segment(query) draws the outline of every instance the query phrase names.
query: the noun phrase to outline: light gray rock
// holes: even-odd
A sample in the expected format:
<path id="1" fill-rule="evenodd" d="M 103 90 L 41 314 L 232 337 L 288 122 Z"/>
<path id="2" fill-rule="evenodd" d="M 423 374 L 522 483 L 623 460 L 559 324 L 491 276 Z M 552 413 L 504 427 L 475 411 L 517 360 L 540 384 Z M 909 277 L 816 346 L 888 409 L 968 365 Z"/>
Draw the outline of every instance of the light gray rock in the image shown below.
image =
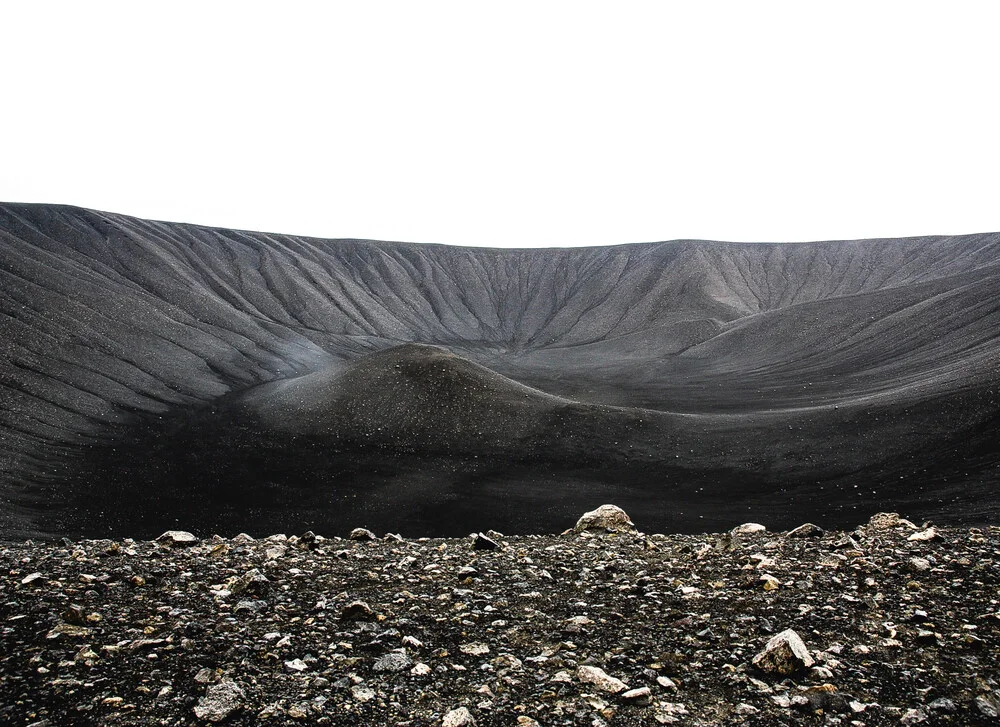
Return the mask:
<path id="1" fill-rule="evenodd" d="M 476 722 L 473 716 L 466 707 L 460 707 L 447 712 L 442 720 L 441 727 L 475 727 Z"/>
<path id="2" fill-rule="evenodd" d="M 246 696 L 244 690 L 231 680 L 223 680 L 217 684 L 211 685 L 206 689 L 206 693 L 198 702 L 194 709 L 194 713 L 198 718 L 211 722 L 220 722 L 225 720 L 236 711 L 242 708 Z"/>
<path id="3" fill-rule="evenodd" d="M 633 532 L 637 529 L 625 511 L 615 505 L 605 504 L 592 511 L 586 512 L 577 522 L 574 528 L 575 533 L 589 530 L 604 530 L 610 532 Z"/>
<path id="4" fill-rule="evenodd" d="M 814 665 L 814 661 L 803 641 L 794 630 L 788 629 L 777 634 L 768 641 L 763 650 L 754 657 L 752 661 L 753 665 L 762 671 L 773 674 L 782 675 L 790 675 Z"/>
<path id="5" fill-rule="evenodd" d="M 935 527 L 932 527 L 916 532 L 910 535 L 906 540 L 913 542 L 927 542 L 935 540 L 939 538 L 938 532 Z"/>
<path id="6" fill-rule="evenodd" d="M 628 688 L 624 682 L 607 674 L 604 670 L 597 667 L 584 665 L 579 667 L 577 671 L 577 678 L 581 681 L 592 685 L 605 692 L 616 694 L 627 690 Z"/>
<path id="7" fill-rule="evenodd" d="M 806 523 L 795 528 L 787 533 L 788 537 L 798 538 L 815 537 L 819 537 L 824 534 L 824 530 L 820 527 L 812 523 Z"/>
<path id="8" fill-rule="evenodd" d="M 375 671 L 383 671 L 396 672 L 404 670 L 412 666 L 413 662 L 403 651 L 394 651 L 384 655 L 377 660 L 373 667 Z"/>
<path id="9" fill-rule="evenodd" d="M 766 528 L 764 525 L 757 523 L 745 523 L 733 528 L 730 532 L 733 534 L 742 535 L 754 534 L 766 532 Z"/>
<path id="10" fill-rule="evenodd" d="M 898 513 L 880 512 L 871 517 L 868 524 L 869 529 L 877 531 L 882 531 L 891 530 L 900 527 L 906 527 L 913 530 L 917 530 L 917 526 L 908 520 L 901 518 Z"/>
<path id="11" fill-rule="evenodd" d="M 642 706 L 646 706 L 651 703 L 652 695 L 651 691 L 649 687 L 642 687 L 626 691 L 621 694 L 621 698 L 624 702 Z"/>
<path id="12" fill-rule="evenodd" d="M 187 531 L 173 530 L 168 530 L 156 538 L 156 542 L 170 545 L 183 546 L 191 546 L 196 544 L 200 541 L 195 535 Z"/>

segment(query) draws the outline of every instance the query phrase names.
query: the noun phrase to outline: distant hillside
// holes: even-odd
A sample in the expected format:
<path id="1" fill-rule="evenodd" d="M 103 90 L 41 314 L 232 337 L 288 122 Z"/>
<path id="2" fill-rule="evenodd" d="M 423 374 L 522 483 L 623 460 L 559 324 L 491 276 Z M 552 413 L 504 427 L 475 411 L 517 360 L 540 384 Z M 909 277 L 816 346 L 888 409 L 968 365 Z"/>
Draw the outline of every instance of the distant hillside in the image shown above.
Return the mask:
<path id="1" fill-rule="evenodd" d="M 682 241 L 597 248 L 506 250 L 350 240 L 323 240 L 156 222 L 61 206 L 8 204 L 0 207 L 0 489 L 6 503 L 0 535 L 124 528 L 146 516 L 139 496 L 130 510 L 117 510 L 94 479 L 100 472 L 108 493 L 169 487 L 148 465 L 178 474 L 169 484 L 183 516 L 183 494 L 215 487 L 235 523 L 241 515 L 234 483 L 283 491 L 285 477 L 329 479 L 339 498 L 367 492 L 394 503 L 372 515 L 434 529 L 449 521 L 456 502 L 559 501 L 576 513 L 588 493 L 626 487 L 656 522 L 696 530 L 706 516 L 721 521 L 746 508 L 814 507 L 864 509 L 907 496 L 927 513 L 958 521 L 997 518 L 1000 448 L 996 448 L 1000 380 L 1000 234 L 778 245 Z M 294 516 L 332 524 L 368 513 L 319 504 Z M 542 527 L 550 513 L 541 504 L 530 515 L 509 513 L 509 528 Z M 266 483 L 246 464 L 280 440 Z M 380 488 L 421 481 L 420 507 Z M 407 343 L 434 345 L 448 352 L 416 348 L 377 353 Z M 277 496 L 267 515 L 279 523 L 284 507 Z M 392 359 L 421 375 L 397 378 Z M 311 456 L 323 446 L 341 448 L 334 458 Z M 177 449 L 181 437 L 200 455 Z"/>

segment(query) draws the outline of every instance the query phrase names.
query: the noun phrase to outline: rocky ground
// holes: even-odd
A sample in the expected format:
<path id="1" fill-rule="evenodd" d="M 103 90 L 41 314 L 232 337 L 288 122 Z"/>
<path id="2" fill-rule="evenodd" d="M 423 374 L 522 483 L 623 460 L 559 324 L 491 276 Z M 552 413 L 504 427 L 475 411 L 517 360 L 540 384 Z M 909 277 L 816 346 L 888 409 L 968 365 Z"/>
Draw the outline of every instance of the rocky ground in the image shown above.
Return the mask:
<path id="1" fill-rule="evenodd" d="M 464 539 L 407 539 L 358 531 L 346 538 L 313 535 L 198 539 L 178 532 L 152 542 L 98 540 L 2 544 L 0 554 L 0 724 L 56 727 L 63 725 L 301 724 L 362 725 L 777 725 L 1000 724 L 1000 528 L 930 528 L 883 514 L 852 532 L 826 532 L 810 527 L 782 535 L 746 526 L 729 533 L 692 536 L 636 534 L 624 518 L 561 535 L 508 537 L 495 533 Z"/>

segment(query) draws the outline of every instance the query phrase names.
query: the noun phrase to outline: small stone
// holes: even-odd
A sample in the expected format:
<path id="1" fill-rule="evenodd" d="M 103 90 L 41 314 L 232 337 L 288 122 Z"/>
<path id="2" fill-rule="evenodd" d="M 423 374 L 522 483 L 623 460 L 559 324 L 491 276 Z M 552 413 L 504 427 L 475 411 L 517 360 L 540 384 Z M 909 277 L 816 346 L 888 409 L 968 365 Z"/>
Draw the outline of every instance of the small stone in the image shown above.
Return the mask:
<path id="1" fill-rule="evenodd" d="M 212 683 L 218 680 L 219 676 L 219 672 L 217 670 L 205 667 L 198 671 L 194 678 L 195 681 L 202 684 Z"/>
<path id="2" fill-rule="evenodd" d="M 626 691 L 621 694 L 622 700 L 628 703 L 636 704 L 642 706 L 648 706 L 651 702 L 652 694 L 649 687 L 641 687 L 639 688 Z"/>
<path id="3" fill-rule="evenodd" d="M 890 530 L 899 527 L 907 527 L 911 529 L 917 529 L 916 525 L 909 521 L 900 517 L 898 513 L 881 512 L 874 515 L 869 520 L 868 527 L 872 530 L 881 531 Z"/>
<path id="4" fill-rule="evenodd" d="M 54 639 L 62 636 L 66 636 L 76 638 L 84 638 L 90 635 L 92 630 L 87 627 L 63 623 L 58 625 L 49 631 L 46 635 L 46 639 Z"/>
<path id="5" fill-rule="evenodd" d="M 410 673 L 416 676 L 424 676 L 431 673 L 431 667 L 424 663 L 420 662 L 415 664 L 410 671 Z"/>
<path id="6" fill-rule="evenodd" d="M 730 532 L 733 534 L 741 535 L 756 534 L 766 532 L 766 528 L 764 525 L 757 523 L 745 523 L 733 528 Z"/>
<path id="7" fill-rule="evenodd" d="M 578 533 L 588 530 L 603 530 L 609 532 L 636 532 L 636 527 L 624 510 L 614 505 L 605 504 L 592 511 L 587 512 L 579 519 L 574 527 L 574 532 Z"/>
<path id="8" fill-rule="evenodd" d="M 229 679 L 207 687 L 206 693 L 198 702 L 194 709 L 194 713 L 198 718 L 212 722 L 220 722 L 226 719 L 234 712 L 242 708 L 246 693 L 234 682 Z"/>
<path id="9" fill-rule="evenodd" d="M 577 678 L 581 681 L 588 683 L 606 692 L 616 694 L 628 689 L 627 685 L 622 681 L 609 675 L 603 670 L 597 667 L 584 665 L 579 667 L 577 671 Z"/>
<path id="10" fill-rule="evenodd" d="M 273 545 L 266 547 L 264 551 L 265 559 L 269 561 L 276 560 L 286 554 L 288 550 L 286 546 L 278 544 L 279 545 Z"/>
<path id="11" fill-rule="evenodd" d="M 365 703 L 372 700 L 376 697 L 376 693 L 373 689 L 359 685 L 351 686 L 351 693 L 354 699 L 361 703 Z"/>
<path id="12" fill-rule="evenodd" d="M 763 589 L 766 591 L 771 591 L 779 589 L 781 584 L 779 580 L 773 575 L 761 575 L 759 580 L 763 583 Z"/>
<path id="13" fill-rule="evenodd" d="M 668 677 L 664 676 L 658 676 L 656 679 L 657 684 L 664 689 L 668 689 L 675 690 L 678 688 L 676 683 Z"/>
<path id="14" fill-rule="evenodd" d="M 915 572 L 925 572 L 931 570 L 932 566 L 930 562 L 926 558 L 914 557 L 909 559 L 908 564 L 911 570 Z"/>
<path id="15" fill-rule="evenodd" d="M 933 711 L 949 713 L 954 713 L 958 711 L 958 707 L 951 699 L 945 698 L 938 698 L 931 702 L 928 706 Z"/>
<path id="16" fill-rule="evenodd" d="M 772 637 L 767 643 L 763 651 L 756 655 L 752 661 L 753 665 L 764 672 L 781 675 L 790 675 L 814 665 L 814 661 L 802 640 L 794 630 L 788 629 Z"/>
<path id="17" fill-rule="evenodd" d="M 986 717 L 995 718 L 1000 717 L 1000 699 L 994 695 L 990 694 L 985 694 L 975 698 L 975 705 L 979 712 Z"/>
<path id="18" fill-rule="evenodd" d="M 516 722 L 517 727 L 541 727 L 540 723 L 534 719 L 528 716 L 524 715 L 518 715 Z"/>
<path id="19" fill-rule="evenodd" d="M 63 622 L 81 625 L 85 622 L 86 618 L 84 607 L 78 604 L 70 604 L 62 616 Z"/>
<path id="20" fill-rule="evenodd" d="M 475 727 L 476 722 L 473 716 L 465 706 L 452 710 L 445 714 L 440 727 Z"/>
<path id="21" fill-rule="evenodd" d="M 401 671 L 410 667 L 413 662 L 404 652 L 398 651 L 394 651 L 380 657 L 375 663 L 373 667 L 375 671 L 385 671 L 394 672 Z"/>
<path id="22" fill-rule="evenodd" d="M 462 653 L 475 656 L 487 654 L 490 652 L 489 646 L 483 643 L 477 642 L 461 644 L 459 648 Z"/>
<path id="23" fill-rule="evenodd" d="M 228 589 L 233 594 L 240 595 L 238 594 L 249 593 L 261 594 L 266 591 L 270 582 L 268 578 L 255 568 L 250 570 L 232 582 Z"/>
<path id="24" fill-rule="evenodd" d="M 340 618 L 343 620 L 351 620 L 368 621 L 376 619 L 374 613 L 370 606 L 365 602 L 360 600 L 356 600 L 347 605 L 342 611 Z"/>
<path id="25" fill-rule="evenodd" d="M 191 546 L 197 544 L 200 540 L 193 534 L 186 531 L 172 530 L 168 530 L 156 538 L 156 542 L 169 545 L 184 546 Z"/>
<path id="26" fill-rule="evenodd" d="M 358 527 L 352 530 L 349 536 L 350 539 L 356 541 L 373 541 L 377 539 L 375 534 L 371 531 L 367 529 Z"/>
<path id="27" fill-rule="evenodd" d="M 900 723 L 904 725 L 910 725 L 922 723 L 927 720 L 927 713 L 920 709 L 909 709 L 904 713 L 900 719 Z"/>
<path id="28" fill-rule="evenodd" d="M 43 574 L 39 572 L 34 572 L 21 579 L 20 583 L 23 585 L 28 585 L 37 581 L 43 579 Z"/>
<path id="29" fill-rule="evenodd" d="M 308 667 L 301 659 L 297 658 L 292 660 L 284 662 L 284 666 L 289 670 L 295 672 L 301 672 L 307 670 Z"/>
<path id="30" fill-rule="evenodd" d="M 939 535 L 935 527 L 931 527 L 924 530 L 919 531 L 912 534 L 907 538 L 908 541 L 917 542 L 927 542 L 935 540 L 939 538 Z"/>
<path id="31" fill-rule="evenodd" d="M 495 550 L 500 548 L 500 544 L 496 541 L 482 533 L 477 533 L 473 540 L 473 548 L 476 550 Z"/>
<path id="32" fill-rule="evenodd" d="M 825 531 L 820 527 L 812 523 L 806 523 L 796 528 L 795 528 L 787 533 L 788 537 L 796 538 L 819 537 L 824 535 Z"/>

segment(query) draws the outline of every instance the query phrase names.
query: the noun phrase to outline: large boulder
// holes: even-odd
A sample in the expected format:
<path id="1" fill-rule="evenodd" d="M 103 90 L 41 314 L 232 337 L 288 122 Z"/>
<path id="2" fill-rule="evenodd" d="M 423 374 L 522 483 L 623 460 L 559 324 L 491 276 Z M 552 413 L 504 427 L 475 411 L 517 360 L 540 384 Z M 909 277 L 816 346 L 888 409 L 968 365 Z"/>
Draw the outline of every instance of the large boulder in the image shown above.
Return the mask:
<path id="1" fill-rule="evenodd" d="M 635 532 L 636 528 L 625 511 L 615 505 L 605 504 L 592 511 L 587 512 L 579 519 L 574 528 L 574 532 L 582 532 L 588 530 L 602 530 L 608 532 Z"/>

